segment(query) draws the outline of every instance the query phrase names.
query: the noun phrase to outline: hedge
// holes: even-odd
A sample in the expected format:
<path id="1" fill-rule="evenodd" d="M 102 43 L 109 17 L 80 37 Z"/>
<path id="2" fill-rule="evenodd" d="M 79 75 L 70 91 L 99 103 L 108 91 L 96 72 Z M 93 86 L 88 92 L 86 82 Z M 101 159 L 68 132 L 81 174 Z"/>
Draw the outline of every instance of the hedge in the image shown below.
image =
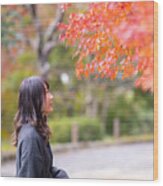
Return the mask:
<path id="1" fill-rule="evenodd" d="M 79 117 L 63 117 L 65 118 L 52 119 L 48 122 L 50 127 L 52 131 L 51 142 L 56 143 L 62 143 L 71 142 L 71 129 L 73 124 L 77 124 L 78 126 L 78 130 L 79 138 L 78 136 L 79 141 L 87 141 L 98 140 L 102 139 L 103 135 L 102 128 L 101 124 L 97 118 Z"/>

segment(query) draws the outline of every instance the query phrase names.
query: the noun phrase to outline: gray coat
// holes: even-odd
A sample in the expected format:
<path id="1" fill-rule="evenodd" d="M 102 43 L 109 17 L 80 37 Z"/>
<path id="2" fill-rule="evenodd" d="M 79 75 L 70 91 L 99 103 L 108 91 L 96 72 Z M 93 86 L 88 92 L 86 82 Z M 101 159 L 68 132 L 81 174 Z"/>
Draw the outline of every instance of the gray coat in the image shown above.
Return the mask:
<path id="1" fill-rule="evenodd" d="M 16 176 L 19 177 L 30 177 L 37 178 L 35 177 L 42 178 L 68 178 L 68 176 L 66 172 L 65 171 L 52 166 L 53 162 L 53 157 L 50 145 L 45 143 L 45 142 L 34 127 L 33 126 L 29 124 L 24 124 L 26 125 L 23 125 L 19 133 L 18 138 L 18 142 L 16 156 Z"/>

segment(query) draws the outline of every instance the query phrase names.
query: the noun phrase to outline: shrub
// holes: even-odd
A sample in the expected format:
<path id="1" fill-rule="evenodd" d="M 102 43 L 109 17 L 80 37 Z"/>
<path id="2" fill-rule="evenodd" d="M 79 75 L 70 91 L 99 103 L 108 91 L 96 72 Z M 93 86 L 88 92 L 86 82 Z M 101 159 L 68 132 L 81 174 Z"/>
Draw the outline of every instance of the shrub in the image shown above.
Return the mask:
<path id="1" fill-rule="evenodd" d="M 97 118 L 95 119 L 84 117 L 75 117 L 71 118 L 65 117 L 66 118 L 52 119 L 49 122 L 49 124 L 52 130 L 52 136 L 51 141 L 54 142 L 64 143 L 67 142 L 71 142 L 71 129 L 73 124 L 77 124 L 78 125 L 79 135 L 79 141 L 83 141 L 98 140 L 102 139 L 103 136 L 101 124 Z"/>

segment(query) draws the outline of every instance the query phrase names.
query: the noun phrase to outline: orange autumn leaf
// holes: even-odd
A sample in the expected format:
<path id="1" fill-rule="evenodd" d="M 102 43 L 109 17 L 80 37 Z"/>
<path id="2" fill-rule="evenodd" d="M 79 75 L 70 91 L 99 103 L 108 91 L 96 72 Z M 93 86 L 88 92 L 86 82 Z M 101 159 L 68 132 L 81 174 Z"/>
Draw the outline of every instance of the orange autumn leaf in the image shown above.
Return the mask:
<path id="1" fill-rule="evenodd" d="M 93 3 L 88 3 L 88 9 L 80 13 L 73 13 L 69 18 L 68 22 L 65 26 L 61 25 L 65 29 L 64 36 L 64 40 L 72 46 L 77 46 L 77 49 L 79 57 L 79 61 L 83 61 L 86 57 L 90 59 L 88 62 L 90 65 L 88 69 L 87 64 L 83 65 L 83 71 L 79 73 L 87 78 L 90 75 L 95 75 L 95 77 L 108 78 L 113 80 L 117 78 L 117 73 L 121 71 L 123 79 L 132 77 L 133 75 L 137 75 L 137 79 L 135 83 L 136 86 L 140 86 L 144 90 L 153 90 L 153 85 L 151 82 L 153 78 L 153 30 L 154 2 L 115 2 Z M 80 68 L 77 64 L 75 68 Z M 109 67 L 114 66 L 114 69 Z M 122 57 L 124 60 L 120 61 Z"/>

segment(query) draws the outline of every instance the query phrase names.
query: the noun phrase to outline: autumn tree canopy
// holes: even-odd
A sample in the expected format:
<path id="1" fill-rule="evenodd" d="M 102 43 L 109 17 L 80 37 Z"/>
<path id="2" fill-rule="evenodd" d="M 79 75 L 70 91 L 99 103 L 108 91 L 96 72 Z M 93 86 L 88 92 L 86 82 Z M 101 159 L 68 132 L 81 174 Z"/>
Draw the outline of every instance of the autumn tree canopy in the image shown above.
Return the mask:
<path id="1" fill-rule="evenodd" d="M 71 46 L 76 46 L 77 48 L 75 55 L 79 56 L 76 66 L 76 74 L 79 79 L 83 76 L 87 78 L 88 76 L 93 75 L 97 78 L 108 78 L 112 80 L 118 78 L 123 79 L 131 77 L 136 77 L 135 86 L 140 87 L 144 90 L 148 90 L 153 91 L 153 69 L 154 65 L 153 52 L 153 30 L 154 2 L 109 2 L 107 3 L 90 3 L 87 10 L 80 13 L 74 13 L 69 16 L 69 19 L 67 24 L 60 23 L 59 28 L 62 32 L 60 39 Z"/>

